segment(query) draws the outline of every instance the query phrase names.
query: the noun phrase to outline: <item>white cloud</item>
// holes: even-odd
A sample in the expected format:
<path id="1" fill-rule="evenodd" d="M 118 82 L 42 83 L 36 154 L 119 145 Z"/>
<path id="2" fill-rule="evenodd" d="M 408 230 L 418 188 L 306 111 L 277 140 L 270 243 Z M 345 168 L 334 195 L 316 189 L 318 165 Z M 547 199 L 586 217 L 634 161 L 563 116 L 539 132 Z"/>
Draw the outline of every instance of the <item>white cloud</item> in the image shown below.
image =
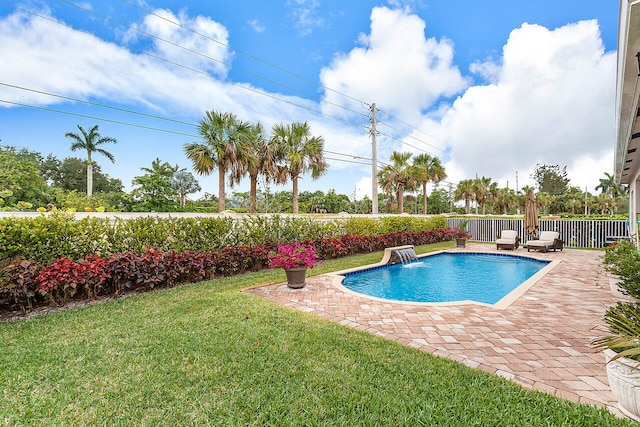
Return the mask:
<path id="1" fill-rule="evenodd" d="M 526 24 L 512 32 L 504 49 L 501 63 L 487 63 L 481 69 L 490 71 L 494 78 L 492 84 L 471 87 L 439 118 L 425 120 L 421 129 L 428 134 L 434 135 L 451 146 L 451 160 L 447 164 L 447 171 L 457 171 L 450 179 L 472 178 L 477 175 L 491 177 L 503 185 L 508 178 L 513 184 L 516 170 L 520 172 L 520 187 L 527 182 L 537 163 L 562 166 L 567 166 L 572 185 L 593 189 L 605 171 L 611 171 L 612 159 L 615 82 L 615 53 L 605 53 L 596 21 L 582 21 L 552 31 L 540 26 Z"/>
<path id="2" fill-rule="evenodd" d="M 211 61 L 204 61 L 199 67 L 200 58 L 177 58 L 183 54 L 169 48 L 160 55 L 160 41 L 153 49 L 152 54 L 168 58 L 191 69 L 174 65 L 145 54 L 135 54 L 126 48 L 91 35 L 48 20 L 17 12 L 0 20 L 0 55 L 3 59 L 3 65 L 0 69 L 0 81 L 15 85 L 65 96 L 96 100 L 111 105 L 115 103 L 143 106 L 177 118 L 200 118 L 205 110 L 212 108 L 211 100 L 216 99 L 216 109 L 231 111 L 249 120 L 273 121 L 288 117 L 299 119 L 303 117 L 300 108 L 280 102 L 275 106 L 271 98 L 260 95 L 260 90 L 247 84 L 241 84 L 251 90 L 215 78 L 207 72 L 207 67 L 219 67 L 218 72 L 223 75 L 222 67 Z M 27 92 L 0 86 L 0 99 L 27 104 L 50 105 L 66 102 L 62 99 L 33 92 Z M 183 30 L 175 32 L 176 27 L 152 16 L 146 22 L 146 30 L 197 49 L 197 42 L 189 42 L 187 35 Z M 181 14 L 180 20 L 211 36 L 217 31 L 221 38 L 226 40 L 226 30 L 207 18 L 189 18 Z M 229 54 L 218 44 L 206 40 L 202 50 L 220 58 L 228 58 Z M 318 109 L 310 101 L 283 97 L 288 101 Z"/>
<path id="3" fill-rule="evenodd" d="M 260 33 L 264 32 L 266 29 L 264 25 L 257 19 L 253 19 L 247 22 L 249 23 L 249 24 L 255 32 Z"/>
<path id="4" fill-rule="evenodd" d="M 307 36 L 313 32 L 314 28 L 324 25 L 324 20 L 318 16 L 317 11 L 320 5 L 319 0 L 290 0 L 286 3 L 291 9 L 291 13 L 294 19 L 294 24 L 297 29 L 301 37 Z"/>
<path id="5" fill-rule="evenodd" d="M 360 36 L 360 45 L 346 54 L 336 55 L 332 63 L 321 70 L 321 81 L 323 85 L 350 96 L 370 103 L 374 102 L 392 114 L 401 117 L 405 121 L 412 122 L 418 118 L 421 112 L 431 107 L 441 96 L 450 97 L 467 87 L 468 81 L 462 77 L 458 69 L 453 63 L 453 44 L 448 40 L 437 41 L 433 38 L 425 38 L 425 22 L 417 16 L 403 10 L 375 7 L 371 14 L 371 34 Z M 334 91 L 327 91 L 324 96 L 325 102 L 346 106 L 352 109 L 360 107 Z M 334 114 L 343 114 L 345 112 L 325 103 L 324 111 Z"/>
<path id="6" fill-rule="evenodd" d="M 152 41 L 154 48 L 154 53 L 176 63 L 209 71 L 214 73 L 219 77 L 225 77 L 228 70 L 227 64 L 231 61 L 232 55 L 228 47 L 228 31 L 224 26 L 207 17 L 199 16 L 191 18 L 183 10 L 176 16 L 172 11 L 164 9 L 157 9 L 145 17 L 141 25 L 134 27 L 143 32 L 134 31 L 135 38 L 153 36 Z"/>

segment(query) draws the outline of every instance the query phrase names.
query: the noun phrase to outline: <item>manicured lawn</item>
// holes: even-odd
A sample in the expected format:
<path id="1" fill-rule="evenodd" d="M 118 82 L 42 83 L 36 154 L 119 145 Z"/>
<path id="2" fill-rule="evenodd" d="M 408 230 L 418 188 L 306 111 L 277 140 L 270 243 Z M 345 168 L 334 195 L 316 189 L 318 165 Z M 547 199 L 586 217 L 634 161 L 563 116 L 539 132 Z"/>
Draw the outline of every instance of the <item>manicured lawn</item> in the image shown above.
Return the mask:
<path id="1" fill-rule="evenodd" d="M 253 286 L 285 280 L 283 271 L 265 271 L 115 300 L 108 303 L 0 325 L 0 425 L 187 425 L 238 426 L 361 425 L 541 426 L 546 425 L 611 426 L 634 425 L 630 421 L 619 419 L 605 410 L 577 404 L 537 392 L 524 389 L 501 378 L 364 333 L 288 309 L 239 291 Z M 380 261 L 381 253 L 330 261 L 310 271 L 315 274 Z"/>

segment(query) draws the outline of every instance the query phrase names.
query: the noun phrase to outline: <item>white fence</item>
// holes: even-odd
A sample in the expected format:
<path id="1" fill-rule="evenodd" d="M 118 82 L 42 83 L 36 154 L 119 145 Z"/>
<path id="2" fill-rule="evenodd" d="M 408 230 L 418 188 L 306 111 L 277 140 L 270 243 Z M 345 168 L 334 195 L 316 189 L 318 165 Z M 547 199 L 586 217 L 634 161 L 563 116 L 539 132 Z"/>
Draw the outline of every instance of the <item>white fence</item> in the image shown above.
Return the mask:
<path id="1" fill-rule="evenodd" d="M 575 248 L 601 248 L 617 239 L 629 238 L 628 221 L 622 220 L 576 220 L 544 219 L 540 222 L 540 231 L 558 231 L 565 246 Z M 507 218 L 448 218 L 448 226 L 454 228 L 458 226 L 461 221 L 468 220 L 467 229 L 472 235 L 471 241 L 486 242 L 494 242 L 502 230 L 516 230 L 523 244 L 527 239 L 524 228 L 523 219 Z"/>

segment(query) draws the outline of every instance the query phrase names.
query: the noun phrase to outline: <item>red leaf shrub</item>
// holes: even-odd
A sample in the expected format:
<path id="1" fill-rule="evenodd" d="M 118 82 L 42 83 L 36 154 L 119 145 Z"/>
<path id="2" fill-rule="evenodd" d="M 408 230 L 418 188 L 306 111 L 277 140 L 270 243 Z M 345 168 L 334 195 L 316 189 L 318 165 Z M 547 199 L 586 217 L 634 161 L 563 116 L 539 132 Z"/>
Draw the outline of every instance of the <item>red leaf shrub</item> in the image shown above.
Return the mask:
<path id="1" fill-rule="evenodd" d="M 104 284 L 112 277 L 108 269 L 108 259 L 100 257 L 97 255 L 89 255 L 83 262 L 79 263 L 81 282 L 89 298 L 93 299 L 102 292 Z"/>
<path id="2" fill-rule="evenodd" d="M 42 270 L 35 280 L 37 284 L 36 291 L 47 297 L 53 302 L 57 304 L 63 304 L 76 294 L 78 288 L 82 281 L 81 268 L 79 264 L 64 257 L 55 261 L 50 265 Z"/>
<path id="3" fill-rule="evenodd" d="M 4 267 L 0 272 L 0 306 L 7 305 L 17 304 L 23 311 L 31 307 L 38 297 L 36 293 L 36 288 L 37 284 L 35 280 L 39 273 L 40 267 L 37 263 L 25 260 L 21 260 Z"/>
<path id="4" fill-rule="evenodd" d="M 145 253 L 127 252 L 112 255 L 107 258 L 91 255 L 82 261 L 76 262 L 63 257 L 42 269 L 34 262 L 22 261 L 9 265 L 0 271 L 0 307 L 16 303 L 23 309 L 45 300 L 39 294 L 58 304 L 63 304 L 71 298 L 94 298 L 101 294 L 118 296 L 128 290 L 166 287 L 212 279 L 217 274 L 228 276 L 267 267 L 270 261 L 284 265 L 284 261 L 280 262 L 268 255 L 279 248 L 274 242 L 262 245 L 248 246 L 227 246 L 219 252 L 169 252 L 165 254 L 150 248 Z M 452 240 L 455 236 L 455 229 L 436 229 L 417 232 L 402 231 L 378 236 L 372 235 L 364 236 L 348 234 L 339 238 L 326 238 L 295 243 L 289 247 L 307 247 L 314 251 L 318 259 L 327 259 L 361 253 L 367 253 L 389 247 L 404 245 L 422 245 Z"/>

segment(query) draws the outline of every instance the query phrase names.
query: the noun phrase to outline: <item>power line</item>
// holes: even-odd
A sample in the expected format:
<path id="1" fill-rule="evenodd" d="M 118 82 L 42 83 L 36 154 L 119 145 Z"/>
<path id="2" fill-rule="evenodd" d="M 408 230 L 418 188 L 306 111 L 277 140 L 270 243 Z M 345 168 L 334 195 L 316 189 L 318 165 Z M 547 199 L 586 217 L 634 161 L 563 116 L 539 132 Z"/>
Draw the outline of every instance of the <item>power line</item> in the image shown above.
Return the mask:
<path id="1" fill-rule="evenodd" d="M 86 104 L 114 110 L 160 120 L 167 121 L 188 126 L 197 127 L 197 124 L 182 121 L 160 116 L 144 113 L 123 108 L 107 105 L 85 100 L 65 96 L 34 89 L 27 88 L 2 82 L 0 82 L 0 85 L 17 89 L 31 92 L 72 101 Z"/>
<path id="2" fill-rule="evenodd" d="M 392 136 L 385 133 L 380 132 L 379 134 L 387 137 L 400 143 L 416 149 L 417 150 L 424 152 L 422 153 L 433 154 L 431 153 L 424 149 L 408 143 L 397 138 Z"/>
<path id="3" fill-rule="evenodd" d="M 0 102 L 13 105 L 41 110 L 80 117 L 117 124 L 140 128 L 150 130 L 172 134 L 197 138 L 201 136 L 179 132 L 142 125 L 115 120 L 78 113 L 37 106 L 0 99 Z"/>
<path id="4" fill-rule="evenodd" d="M 444 152 L 445 150 L 441 148 L 422 140 L 413 136 L 414 135 L 408 134 L 407 137 L 431 147 L 437 150 Z M 378 121 L 378 125 L 379 124 L 386 126 L 398 132 L 403 133 L 405 133 L 403 131 L 392 126 L 385 122 L 382 122 Z M 415 130 L 419 130 L 418 129 L 411 127 L 411 129 Z M 403 123 L 405 122 L 400 122 Z"/>
<path id="5" fill-rule="evenodd" d="M 447 145 L 442 141 L 428 134 L 408 123 L 407 123 L 385 111 L 381 111 L 382 113 L 387 115 L 389 117 L 403 124 L 411 129 L 423 134 L 429 138 L 434 140 L 442 144 L 443 144 Z M 425 142 L 425 144 L 432 146 L 434 145 L 432 145 Z M 439 148 L 434 146 L 434 148 L 437 148 L 441 150 L 443 150 Z"/>
<path id="6" fill-rule="evenodd" d="M 0 102 L 13 105 L 41 110 L 80 117 L 122 125 L 166 133 L 192 137 L 193 138 L 199 138 L 202 136 L 164 129 L 116 120 L 67 111 L 15 102 L 7 100 L 0 99 Z M 328 150 L 323 150 L 324 152 L 340 156 L 351 157 L 354 159 L 369 160 L 369 163 L 351 160 L 328 157 L 325 159 L 367 165 L 371 165 L 372 159 L 351 154 L 336 152 Z M 140 114 L 163 120 L 168 120 L 159 116 L 154 116 L 118 108 L 118 109 L 129 113 Z M 100 107 L 111 108 L 110 106 L 94 103 L 89 103 Z M 185 122 L 179 122 L 187 125 L 196 126 L 192 124 Z M 58 95 L 41 92 L 44 94 L 54 96 Z M 12 87 L 14 85 L 7 85 L 1 82 L 0 85 L 4 85 Z M 387 165 L 386 163 L 379 161 L 380 164 Z M 86 101 L 78 100 L 81 103 Z"/>
<path id="7" fill-rule="evenodd" d="M 328 157 L 324 157 L 326 158 L 324 159 L 337 161 L 351 163 L 355 164 L 359 164 L 369 166 L 372 164 L 370 163 L 368 163 L 351 160 L 334 158 Z"/>

